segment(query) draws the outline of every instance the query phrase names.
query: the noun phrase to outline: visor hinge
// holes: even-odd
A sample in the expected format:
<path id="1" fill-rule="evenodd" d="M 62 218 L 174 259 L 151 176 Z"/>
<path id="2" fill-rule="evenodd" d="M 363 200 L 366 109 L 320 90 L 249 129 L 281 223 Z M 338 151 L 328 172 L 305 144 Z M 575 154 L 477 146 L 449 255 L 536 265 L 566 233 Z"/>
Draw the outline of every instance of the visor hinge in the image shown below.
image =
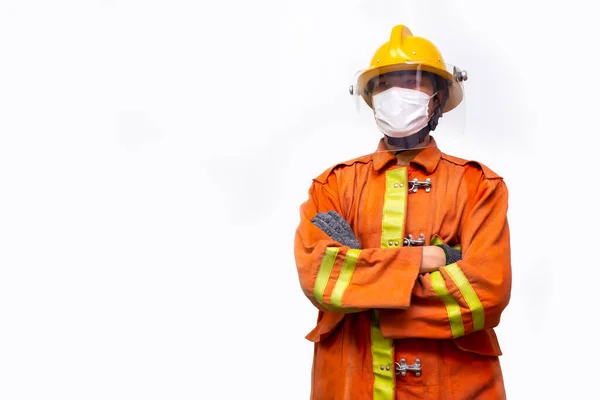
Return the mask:
<path id="1" fill-rule="evenodd" d="M 461 70 L 460 68 L 454 67 L 453 68 L 453 74 L 455 78 L 458 82 L 463 82 L 468 80 L 468 74 L 466 70 Z"/>
<path id="2" fill-rule="evenodd" d="M 416 178 L 411 181 L 408 182 L 410 186 L 409 187 L 409 191 L 415 193 L 417 192 L 419 188 L 424 187 L 426 192 L 430 192 L 432 183 L 430 178 L 428 178 L 424 181 L 420 181 Z"/>
<path id="3" fill-rule="evenodd" d="M 403 357 L 399 362 L 395 362 L 396 370 L 395 374 L 398 375 L 400 374 L 403 377 L 405 377 L 408 370 L 414 372 L 416 377 L 421 377 L 421 366 L 420 359 L 416 359 L 414 364 L 407 365 L 406 361 Z"/>
<path id="4" fill-rule="evenodd" d="M 412 235 L 408 235 L 408 237 L 403 240 L 404 247 L 405 246 L 409 246 L 407 247 L 414 246 L 424 246 L 425 244 L 425 238 L 424 234 L 420 234 L 419 238 L 418 239 L 414 239 L 413 240 Z"/>

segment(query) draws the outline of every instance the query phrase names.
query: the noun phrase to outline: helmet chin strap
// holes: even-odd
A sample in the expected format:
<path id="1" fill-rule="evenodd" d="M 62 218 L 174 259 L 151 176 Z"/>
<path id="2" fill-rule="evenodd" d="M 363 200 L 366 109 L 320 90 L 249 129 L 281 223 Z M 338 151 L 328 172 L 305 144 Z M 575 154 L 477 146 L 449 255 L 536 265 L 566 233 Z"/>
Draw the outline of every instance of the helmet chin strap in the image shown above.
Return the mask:
<path id="1" fill-rule="evenodd" d="M 428 123 L 428 125 L 419 131 L 411 135 L 404 137 L 393 137 L 387 136 L 387 140 L 389 144 L 402 150 L 398 151 L 408 150 L 413 148 L 417 146 L 423 142 L 431 130 Z"/>
<path id="2" fill-rule="evenodd" d="M 442 116 L 441 107 L 438 106 L 434 112 L 429 120 L 427 125 L 419 131 L 411 135 L 404 137 L 397 138 L 395 137 L 391 137 L 386 135 L 389 144 L 393 146 L 402 149 L 398 151 L 409 150 L 414 148 L 420 144 L 423 143 L 428 134 L 432 131 L 434 131 L 438 124 L 438 119 Z"/>

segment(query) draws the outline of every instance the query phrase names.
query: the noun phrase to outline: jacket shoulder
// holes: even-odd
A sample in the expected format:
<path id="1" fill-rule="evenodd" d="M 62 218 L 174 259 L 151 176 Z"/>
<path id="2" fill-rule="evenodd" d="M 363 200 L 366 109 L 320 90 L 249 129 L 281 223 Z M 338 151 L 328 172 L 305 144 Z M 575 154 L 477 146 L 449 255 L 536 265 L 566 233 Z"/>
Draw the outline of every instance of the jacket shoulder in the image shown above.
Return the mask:
<path id="1" fill-rule="evenodd" d="M 502 180 L 503 178 L 498 174 L 494 171 L 482 163 L 478 161 L 474 160 L 468 160 L 453 156 L 442 153 L 441 158 L 447 162 L 455 165 L 464 167 L 465 169 L 470 168 L 475 168 L 481 172 L 484 178 L 490 180 L 497 179 Z"/>
<path id="2" fill-rule="evenodd" d="M 372 155 L 366 155 L 359 157 L 355 158 L 335 164 L 327 169 L 314 179 L 313 177 L 313 181 L 318 182 L 324 184 L 328 182 L 330 176 L 334 174 L 338 171 L 345 168 L 351 168 L 359 164 L 364 165 L 372 162 Z"/>

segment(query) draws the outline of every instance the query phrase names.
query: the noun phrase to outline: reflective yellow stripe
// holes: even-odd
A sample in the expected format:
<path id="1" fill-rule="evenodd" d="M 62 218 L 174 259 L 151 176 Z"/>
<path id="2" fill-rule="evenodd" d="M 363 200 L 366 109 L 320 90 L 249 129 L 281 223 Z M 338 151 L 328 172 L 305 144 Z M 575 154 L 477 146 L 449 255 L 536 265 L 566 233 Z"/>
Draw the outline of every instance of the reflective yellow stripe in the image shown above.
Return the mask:
<path id="1" fill-rule="evenodd" d="M 373 400 L 393 400 L 395 389 L 395 368 L 393 354 L 393 340 L 384 338 L 379 327 L 378 318 L 374 310 L 371 325 L 371 347 L 373 362 L 373 370 L 375 378 Z"/>
<path id="2" fill-rule="evenodd" d="M 437 245 L 444 244 L 444 243 L 440 237 L 436 235 L 434 235 L 431 240 L 430 245 Z"/>
<path id="3" fill-rule="evenodd" d="M 332 293 L 331 298 L 331 304 L 337 307 L 342 308 L 342 299 L 343 295 L 349 284 L 351 279 L 359 256 L 361 251 L 356 249 L 350 249 L 347 253 L 339 276 Z"/>
<path id="4" fill-rule="evenodd" d="M 407 175 L 406 168 L 401 168 L 386 172 L 386 189 L 383 210 L 381 248 L 399 247 L 402 246 L 404 234 L 404 226 L 406 213 L 407 199 Z"/>
<path id="5" fill-rule="evenodd" d="M 437 245 L 444 244 L 444 243 L 440 237 L 436 235 L 434 235 L 431 240 L 430 244 L 433 245 Z M 457 244 L 457 245 L 452 246 L 454 249 L 461 250 L 461 246 Z"/>
<path id="6" fill-rule="evenodd" d="M 462 271 L 458 265 L 455 263 L 447 266 L 445 268 L 447 272 L 459 289 L 463 297 L 467 303 L 471 311 L 473 322 L 473 330 L 476 331 L 484 329 L 485 321 L 484 308 L 477 295 Z"/>
<path id="7" fill-rule="evenodd" d="M 323 304 L 323 296 L 333 268 L 337 255 L 340 249 L 336 247 L 327 247 L 316 278 L 314 289 L 314 294 L 315 298 L 319 303 Z"/>
<path id="8" fill-rule="evenodd" d="M 464 336 L 464 326 L 460 309 L 460 307 L 455 299 L 450 294 L 445 284 L 442 274 L 438 271 L 435 271 L 430 274 L 431 283 L 436 294 L 445 304 L 452 333 L 454 338 Z M 431 245 L 445 244 L 439 236 L 436 235 L 431 238 Z M 453 247 L 460 249 L 459 245 Z"/>
<path id="9" fill-rule="evenodd" d="M 443 277 L 439 271 L 430 272 L 431 283 L 436 294 L 445 303 L 451 329 L 454 338 L 464 336 L 464 326 L 459 305 L 456 301 L 450 294 L 445 284 Z"/>
<path id="10" fill-rule="evenodd" d="M 383 208 L 381 246 L 383 248 L 397 248 L 403 245 L 407 200 L 407 168 L 400 168 L 386 172 L 386 189 Z M 373 396 L 374 400 L 394 400 L 395 393 L 394 343 L 393 339 L 384 338 L 379 327 L 379 321 L 374 310 L 371 326 L 371 347 L 373 362 L 374 384 L 374 391 Z"/>

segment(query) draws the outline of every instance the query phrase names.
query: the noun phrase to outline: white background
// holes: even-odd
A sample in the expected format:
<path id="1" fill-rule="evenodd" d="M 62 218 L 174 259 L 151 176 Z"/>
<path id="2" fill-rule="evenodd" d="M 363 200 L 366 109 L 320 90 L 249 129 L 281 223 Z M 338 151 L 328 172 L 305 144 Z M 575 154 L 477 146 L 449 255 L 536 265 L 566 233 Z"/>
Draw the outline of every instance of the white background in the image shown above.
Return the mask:
<path id="1" fill-rule="evenodd" d="M 317 314 L 300 290 L 293 257 L 293 240 L 300 204 L 305 200 L 311 179 L 332 164 L 372 150 L 377 138 L 363 133 L 347 88 L 355 71 L 366 67 L 395 24 L 407 24 L 415 35 L 427 37 L 440 48 L 447 62 L 468 70 L 465 130 L 459 141 L 439 141 L 445 152 L 482 161 L 505 178 L 509 189 L 513 258 L 513 296 L 497 330 L 504 354 L 501 359 L 509 399 L 597 398 L 597 332 L 599 263 L 596 242 L 597 175 L 593 133 L 598 133 L 598 30 L 591 2 L 459 1 L 162 1 L 18 1 L 0 1 L 0 399 L 308 399 L 313 345 L 303 338 L 312 328 Z"/>

